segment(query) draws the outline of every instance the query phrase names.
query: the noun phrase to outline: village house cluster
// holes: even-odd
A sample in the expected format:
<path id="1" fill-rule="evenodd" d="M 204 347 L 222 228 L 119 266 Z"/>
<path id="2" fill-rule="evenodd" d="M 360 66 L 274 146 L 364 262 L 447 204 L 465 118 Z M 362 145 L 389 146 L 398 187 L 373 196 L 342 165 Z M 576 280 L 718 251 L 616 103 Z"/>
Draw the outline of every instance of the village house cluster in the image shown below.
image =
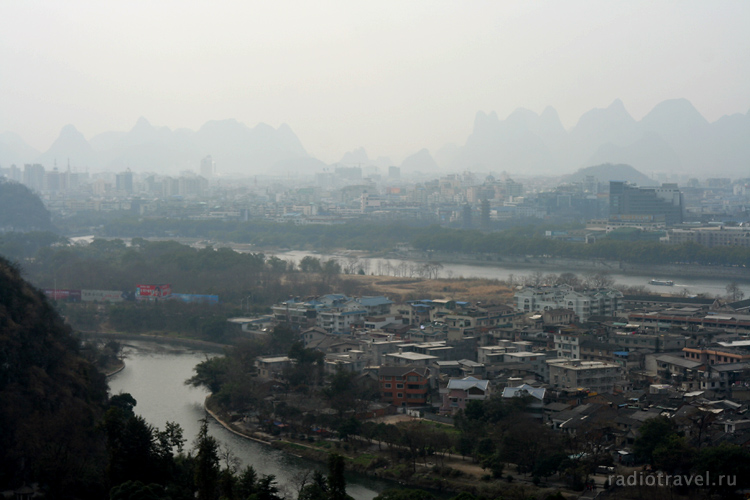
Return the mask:
<path id="1" fill-rule="evenodd" d="M 686 297 L 630 296 L 609 288 L 578 290 L 563 285 L 520 288 L 516 291 L 513 305 L 464 302 L 457 300 L 416 300 L 397 304 L 385 297 L 352 297 L 336 294 L 306 299 L 296 298 L 275 305 L 270 317 L 230 319 L 246 336 L 265 335 L 275 324 L 286 323 L 298 329 L 305 347 L 324 352 L 326 374 L 348 369 L 378 388 L 381 406 L 396 410 L 451 416 L 472 401 L 495 397 L 529 396 L 528 411 L 556 430 L 575 435 L 582 427 L 601 426 L 603 442 L 622 451 L 623 461 L 631 459 L 627 452 L 644 421 L 657 416 L 670 416 L 688 436 L 708 445 L 726 441 L 742 445 L 750 443 L 750 419 L 746 414 L 750 397 L 750 300 L 734 302 Z M 256 359 L 259 377 L 280 381 L 292 361 L 285 353 Z M 700 420 L 700 436 L 691 436 Z"/>

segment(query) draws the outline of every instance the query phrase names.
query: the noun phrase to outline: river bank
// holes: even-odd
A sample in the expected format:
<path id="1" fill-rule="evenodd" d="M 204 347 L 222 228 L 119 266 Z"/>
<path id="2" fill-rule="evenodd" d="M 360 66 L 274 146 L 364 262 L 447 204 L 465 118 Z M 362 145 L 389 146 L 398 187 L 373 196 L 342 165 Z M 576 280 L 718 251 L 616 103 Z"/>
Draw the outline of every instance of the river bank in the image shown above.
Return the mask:
<path id="1" fill-rule="evenodd" d="M 223 353 L 227 347 L 231 347 L 230 345 L 211 342 L 195 339 L 176 337 L 172 336 L 148 334 L 133 334 L 114 332 L 104 332 L 99 331 L 95 332 L 80 332 L 84 336 L 89 336 L 99 338 L 105 338 L 119 340 L 144 341 L 152 342 L 162 344 L 171 344 L 219 353 Z"/>
<path id="2" fill-rule="evenodd" d="M 495 254 L 480 254 L 422 251 L 392 252 L 378 255 L 379 258 L 425 262 L 433 262 L 507 268 L 519 267 L 553 271 L 564 269 L 573 272 L 607 272 L 627 275 L 668 276 L 678 276 L 688 278 L 723 278 L 750 281 L 750 266 L 710 266 L 695 264 L 641 264 L 601 259 L 577 259 L 537 256 L 499 256 Z"/>
<path id="3" fill-rule="evenodd" d="M 514 482 L 508 481 L 506 476 L 502 479 L 491 479 L 484 469 L 462 457 L 448 456 L 441 459 L 441 466 L 424 460 L 414 464 L 415 471 L 408 460 L 394 463 L 377 443 L 353 436 L 349 442 L 333 439 L 314 438 L 312 442 L 308 439 L 294 439 L 288 436 L 278 437 L 258 430 L 241 422 L 235 421 L 208 396 L 205 402 L 205 411 L 219 424 L 234 434 L 281 450 L 294 456 L 327 465 L 330 453 L 335 453 L 344 457 L 348 471 L 375 479 L 393 481 L 393 488 L 413 488 L 431 491 L 439 497 L 449 498 L 457 494 L 466 492 L 480 497 L 495 498 L 508 494 L 510 489 L 524 497 L 543 498 L 562 490 L 558 487 L 535 486 L 529 478 L 511 473 Z"/>
<path id="4" fill-rule="evenodd" d="M 104 374 L 106 378 L 108 378 L 114 375 L 115 375 L 125 369 L 125 365 L 124 361 L 120 360 L 119 364 L 117 364 L 111 367 L 107 367 L 104 371 Z"/>

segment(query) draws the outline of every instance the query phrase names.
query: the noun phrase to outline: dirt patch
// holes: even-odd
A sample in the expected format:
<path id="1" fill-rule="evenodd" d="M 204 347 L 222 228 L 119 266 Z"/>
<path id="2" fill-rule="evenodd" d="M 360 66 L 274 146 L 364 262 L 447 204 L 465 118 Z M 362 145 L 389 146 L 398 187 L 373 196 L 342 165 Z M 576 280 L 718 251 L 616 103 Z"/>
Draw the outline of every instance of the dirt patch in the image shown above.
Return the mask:
<path id="1" fill-rule="evenodd" d="M 473 302 L 496 303 L 507 303 L 513 301 L 513 290 L 498 280 L 480 279 L 425 279 L 405 278 L 374 276 L 346 275 L 341 278 L 353 282 L 363 287 L 367 287 L 371 293 L 385 295 L 392 298 L 397 297 L 403 300 L 428 299 L 448 299 Z"/>

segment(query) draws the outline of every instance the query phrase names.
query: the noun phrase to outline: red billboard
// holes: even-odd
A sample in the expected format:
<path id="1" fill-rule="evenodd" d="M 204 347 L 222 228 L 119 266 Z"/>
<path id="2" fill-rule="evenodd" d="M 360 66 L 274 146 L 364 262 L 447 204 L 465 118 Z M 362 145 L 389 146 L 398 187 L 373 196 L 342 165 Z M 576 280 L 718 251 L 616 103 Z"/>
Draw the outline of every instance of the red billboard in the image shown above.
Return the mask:
<path id="1" fill-rule="evenodd" d="M 147 285 L 140 285 L 136 285 L 136 299 L 150 299 L 165 298 L 171 296 L 171 284 Z"/>

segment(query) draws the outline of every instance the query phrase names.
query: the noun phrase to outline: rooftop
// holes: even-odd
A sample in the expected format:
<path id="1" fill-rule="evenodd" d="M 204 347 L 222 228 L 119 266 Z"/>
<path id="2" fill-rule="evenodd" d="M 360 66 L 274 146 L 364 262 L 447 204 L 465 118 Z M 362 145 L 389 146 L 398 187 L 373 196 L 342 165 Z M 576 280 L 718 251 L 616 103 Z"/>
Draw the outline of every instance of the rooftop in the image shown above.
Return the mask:
<path id="1" fill-rule="evenodd" d="M 384 356 L 389 356 L 414 361 L 418 361 L 438 359 L 438 357 L 429 355 L 412 352 L 407 352 L 403 353 L 389 353 Z"/>
<path id="2" fill-rule="evenodd" d="M 487 390 L 489 385 L 489 381 L 485 380 L 480 380 L 470 376 L 463 379 L 451 379 L 448 383 L 447 388 L 449 389 L 468 390 L 475 387 L 483 391 Z"/>

